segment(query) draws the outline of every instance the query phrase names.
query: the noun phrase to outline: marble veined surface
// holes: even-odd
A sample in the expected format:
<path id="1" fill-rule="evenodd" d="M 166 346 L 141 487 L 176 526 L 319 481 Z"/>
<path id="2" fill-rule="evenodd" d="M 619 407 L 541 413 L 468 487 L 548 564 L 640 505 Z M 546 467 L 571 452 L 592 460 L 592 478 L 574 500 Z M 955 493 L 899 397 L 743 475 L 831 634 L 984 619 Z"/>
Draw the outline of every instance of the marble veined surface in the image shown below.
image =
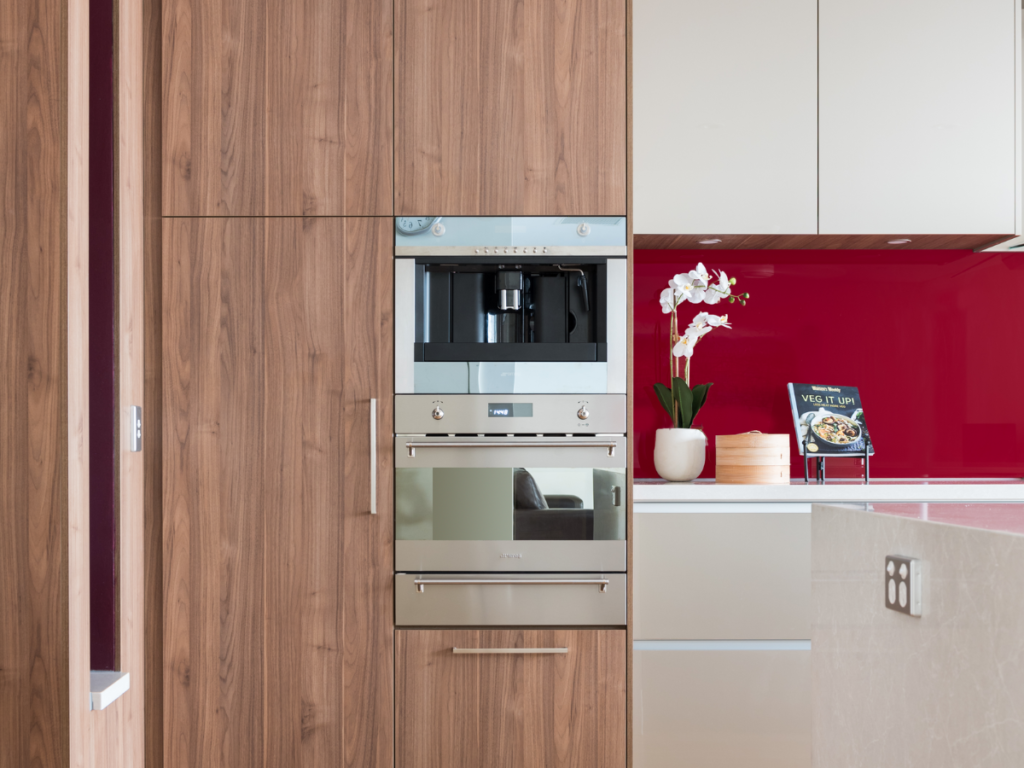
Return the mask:
<path id="1" fill-rule="evenodd" d="M 875 505 L 875 511 L 815 504 L 812 515 L 812 743 L 815 768 L 851 768 L 889 766 L 932 768 L 1018 768 L 1024 764 L 1024 537 L 1020 526 L 1024 505 Z M 916 618 L 885 608 L 885 555 L 917 557 L 922 565 L 922 617 Z"/>

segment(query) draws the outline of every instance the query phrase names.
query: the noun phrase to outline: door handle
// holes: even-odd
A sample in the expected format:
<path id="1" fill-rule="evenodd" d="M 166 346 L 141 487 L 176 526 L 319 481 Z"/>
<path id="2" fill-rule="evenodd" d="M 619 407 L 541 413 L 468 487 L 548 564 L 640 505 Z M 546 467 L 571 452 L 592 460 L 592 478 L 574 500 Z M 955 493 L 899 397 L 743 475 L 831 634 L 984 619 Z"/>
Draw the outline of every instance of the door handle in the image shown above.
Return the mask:
<path id="1" fill-rule="evenodd" d="M 567 654 L 569 649 L 567 648 L 464 648 L 452 647 L 453 654 Z"/>
<path id="2" fill-rule="evenodd" d="M 563 441 L 553 442 L 531 441 L 489 441 L 485 442 L 452 441 L 448 442 L 406 442 L 409 458 L 415 458 L 417 448 L 560 448 L 604 448 L 608 450 L 608 456 L 615 457 L 616 441 Z"/>
<path id="3" fill-rule="evenodd" d="M 369 421 L 370 427 L 370 514 L 377 515 L 377 421 L 376 416 L 377 406 L 377 402 L 376 398 L 370 398 L 370 417 Z"/>
<path id="4" fill-rule="evenodd" d="M 610 579 L 415 579 L 413 583 L 418 593 L 424 593 L 426 585 L 597 585 L 601 593 L 607 593 Z"/>

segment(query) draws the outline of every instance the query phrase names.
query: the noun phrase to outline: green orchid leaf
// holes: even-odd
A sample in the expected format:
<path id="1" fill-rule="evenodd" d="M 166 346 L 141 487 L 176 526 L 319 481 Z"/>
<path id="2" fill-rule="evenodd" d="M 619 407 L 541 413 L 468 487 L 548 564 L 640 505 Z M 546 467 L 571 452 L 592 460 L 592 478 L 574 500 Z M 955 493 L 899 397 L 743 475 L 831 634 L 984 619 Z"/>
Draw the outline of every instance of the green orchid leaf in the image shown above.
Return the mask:
<path id="1" fill-rule="evenodd" d="M 685 379 L 677 377 L 673 379 L 672 385 L 672 393 L 678 407 L 678 417 L 677 428 L 690 428 L 693 418 L 693 394 L 690 388 L 686 384 Z"/>
<path id="2" fill-rule="evenodd" d="M 668 387 L 659 382 L 654 384 L 654 388 L 657 396 L 669 417 L 674 420 L 672 394 Z"/>
<path id="3" fill-rule="evenodd" d="M 693 387 L 693 418 L 696 419 L 698 413 L 704 405 L 706 401 L 709 388 L 714 384 L 708 383 Z"/>

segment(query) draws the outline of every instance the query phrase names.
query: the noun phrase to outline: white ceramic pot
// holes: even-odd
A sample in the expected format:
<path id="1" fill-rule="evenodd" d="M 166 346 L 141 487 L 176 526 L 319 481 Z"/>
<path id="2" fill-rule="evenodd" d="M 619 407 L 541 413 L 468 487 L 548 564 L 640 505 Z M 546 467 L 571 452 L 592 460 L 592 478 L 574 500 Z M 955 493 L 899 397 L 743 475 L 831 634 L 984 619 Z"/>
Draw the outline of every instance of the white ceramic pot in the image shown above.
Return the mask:
<path id="1" fill-rule="evenodd" d="M 694 429 L 665 428 L 656 430 L 656 439 L 654 453 L 654 461 L 657 472 L 664 479 L 675 482 L 687 482 L 696 479 L 702 472 L 705 464 L 707 443 L 707 439 L 703 431 Z"/>

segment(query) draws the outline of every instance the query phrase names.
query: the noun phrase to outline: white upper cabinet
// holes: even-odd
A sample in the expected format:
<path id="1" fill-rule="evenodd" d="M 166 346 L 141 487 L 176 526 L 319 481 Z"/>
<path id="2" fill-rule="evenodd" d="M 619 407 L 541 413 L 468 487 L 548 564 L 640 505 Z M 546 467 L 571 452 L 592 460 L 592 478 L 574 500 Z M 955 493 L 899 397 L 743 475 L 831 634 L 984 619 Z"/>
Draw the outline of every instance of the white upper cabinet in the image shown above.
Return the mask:
<path id="1" fill-rule="evenodd" d="M 1017 231 L 1017 124 L 1016 87 L 1019 0 L 820 0 L 820 233 L 825 234 L 1011 234 Z"/>
<path id="2" fill-rule="evenodd" d="M 634 232 L 642 234 L 813 234 L 817 232 L 817 0 L 636 0 L 633 5 L 634 111 L 633 115 L 634 199 Z"/>

